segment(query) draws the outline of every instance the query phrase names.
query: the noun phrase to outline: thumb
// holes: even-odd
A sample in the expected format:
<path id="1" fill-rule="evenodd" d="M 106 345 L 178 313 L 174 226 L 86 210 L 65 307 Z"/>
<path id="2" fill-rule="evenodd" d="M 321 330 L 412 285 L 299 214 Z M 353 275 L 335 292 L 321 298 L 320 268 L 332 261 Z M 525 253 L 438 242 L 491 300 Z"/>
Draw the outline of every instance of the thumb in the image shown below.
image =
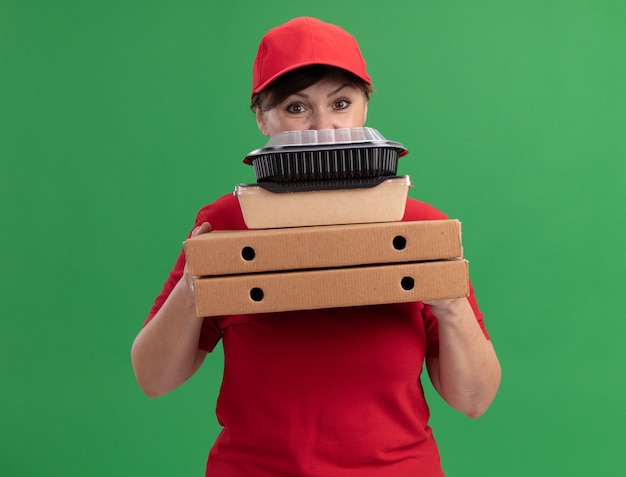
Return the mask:
<path id="1" fill-rule="evenodd" d="M 206 222 L 203 222 L 202 224 L 194 228 L 191 233 L 191 236 L 194 237 L 200 234 L 207 233 L 211 231 L 211 227 L 210 223 Z"/>

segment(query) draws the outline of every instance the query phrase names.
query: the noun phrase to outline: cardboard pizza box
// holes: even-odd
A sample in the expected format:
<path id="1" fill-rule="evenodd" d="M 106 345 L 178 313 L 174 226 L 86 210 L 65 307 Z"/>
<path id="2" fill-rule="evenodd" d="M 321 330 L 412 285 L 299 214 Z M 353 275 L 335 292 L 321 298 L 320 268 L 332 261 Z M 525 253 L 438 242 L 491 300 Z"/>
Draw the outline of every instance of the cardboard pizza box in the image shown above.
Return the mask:
<path id="1" fill-rule="evenodd" d="M 198 316 L 219 316 L 223 315 L 261 313 L 408 302 L 463 297 L 469 294 L 468 264 L 465 259 L 441 261 L 327 269 L 223 276 L 200 278 L 195 281 L 196 312 Z"/>
<path id="2" fill-rule="evenodd" d="M 197 276 L 210 276 L 254 273 L 270 271 L 295 270 L 346 267 L 359 265 L 409 262 L 461 258 L 463 254 L 461 239 L 461 223 L 456 219 L 413 222 L 399 222 L 364 224 L 338 225 L 276 229 L 236 231 L 215 231 L 188 239 L 185 243 L 185 252 L 190 274 Z"/>

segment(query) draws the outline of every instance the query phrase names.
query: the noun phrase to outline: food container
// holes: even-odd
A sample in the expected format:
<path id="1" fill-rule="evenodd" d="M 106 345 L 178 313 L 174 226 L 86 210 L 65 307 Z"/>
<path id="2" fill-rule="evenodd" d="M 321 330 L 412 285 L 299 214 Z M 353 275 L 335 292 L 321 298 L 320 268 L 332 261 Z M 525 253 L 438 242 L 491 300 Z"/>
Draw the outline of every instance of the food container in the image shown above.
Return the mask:
<path id="1" fill-rule="evenodd" d="M 264 147 L 250 152 L 243 161 L 254 166 L 257 182 L 302 181 L 344 179 L 390 176 L 395 176 L 397 171 L 397 159 L 409 153 L 401 143 L 386 140 L 376 129 L 366 127 L 317 130 L 286 131 L 273 135 Z"/>
<path id="2" fill-rule="evenodd" d="M 268 190 L 259 184 L 238 184 L 233 194 L 238 198 L 246 226 L 251 229 L 278 228 L 323 225 L 385 222 L 399 221 L 403 217 L 409 188 L 413 186 L 408 175 L 383 179 L 379 184 L 372 187 L 361 187 L 312 190 L 278 193 Z"/>

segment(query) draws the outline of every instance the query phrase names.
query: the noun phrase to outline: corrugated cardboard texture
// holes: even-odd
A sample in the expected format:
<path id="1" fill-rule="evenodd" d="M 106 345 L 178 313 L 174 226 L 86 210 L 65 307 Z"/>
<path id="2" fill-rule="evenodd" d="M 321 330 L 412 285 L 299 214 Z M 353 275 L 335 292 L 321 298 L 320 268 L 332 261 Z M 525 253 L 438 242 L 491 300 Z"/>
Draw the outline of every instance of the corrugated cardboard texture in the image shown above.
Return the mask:
<path id="1" fill-rule="evenodd" d="M 248 231 L 216 231 L 189 239 L 185 244 L 185 251 L 190 273 L 197 276 L 208 276 L 238 274 L 272 271 L 342 267 L 358 265 L 409 262 L 443 259 L 461 258 L 463 254 L 461 240 L 461 223 L 457 220 L 437 220 L 418 222 L 399 222 L 352 225 L 339 225 Z"/>
<path id="2" fill-rule="evenodd" d="M 463 260 L 446 261 L 307 271 L 302 271 L 202 278 L 195 282 L 196 308 L 197 316 L 214 316 L 272 312 L 406 302 L 463 297 L 469 293 L 469 283 L 467 261 Z"/>

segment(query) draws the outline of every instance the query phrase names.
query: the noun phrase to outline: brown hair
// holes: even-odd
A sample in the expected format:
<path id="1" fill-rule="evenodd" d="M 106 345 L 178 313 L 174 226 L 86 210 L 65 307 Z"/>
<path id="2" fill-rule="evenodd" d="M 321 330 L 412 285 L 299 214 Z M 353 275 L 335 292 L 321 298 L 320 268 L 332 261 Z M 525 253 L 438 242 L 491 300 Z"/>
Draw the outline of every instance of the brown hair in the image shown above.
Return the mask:
<path id="1" fill-rule="evenodd" d="M 368 101 L 373 89 L 373 87 L 357 76 L 347 71 L 340 68 L 324 65 L 310 65 L 286 73 L 275 80 L 263 90 L 252 97 L 250 107 L 255 112 L 257 108 L 263 111 L 267 111 L 275 107 L 291 95 L 309 87 L 324 79 L 333 79 L 345 82 L 361 90 Z"/>

